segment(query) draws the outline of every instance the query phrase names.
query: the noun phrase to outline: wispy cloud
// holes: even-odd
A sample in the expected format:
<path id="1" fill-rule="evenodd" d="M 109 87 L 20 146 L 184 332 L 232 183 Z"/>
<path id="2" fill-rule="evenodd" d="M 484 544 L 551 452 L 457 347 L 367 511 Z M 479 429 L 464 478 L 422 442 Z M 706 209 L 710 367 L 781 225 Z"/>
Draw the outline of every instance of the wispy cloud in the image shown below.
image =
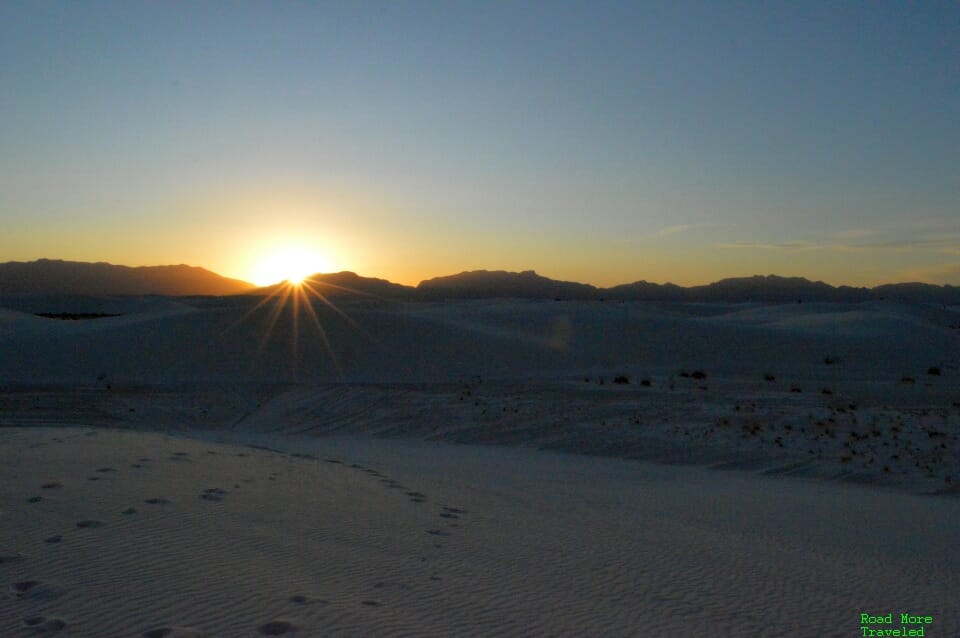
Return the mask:
<path id="1" fill-rule="evenodd" d="M 872 229 L 856 229 L 840 231 L 816 240 L 804 239 L 764 242 L 726 242 L 717 244 L 719 248 L 732 249 L 753 249 L 807 251 L 817 250 L 847 252 L 882 251 L 902 253 L 913 252 L 924 252 L 954 255 L 960 254 L 960 231 L 953 230 L 954 223 L 940 225 L 935 231 L 930 224 L 923 224 L 927 232 L 918 232 L 916 228 L 910 233 L 900 223 L 895 227 Z"/>
<path id="2" fill-rule="evenodd" d="M 663 228 L 656 232 L 656 237 L 667 237 L 699 228 L 712 227 L 716 224 L 702 223 L 696 223 L 694 224 L 686 224 L 671 226 Z"/>
<path id="3" fill-rule="evenodd" d="M 730 242 L 717 244 L 719 247 L 730 249 L 773 249 L 800 250 L 817 250 L 826 247 L 812 242 L 799 240 L 797 241 L 773 242 Z"/>

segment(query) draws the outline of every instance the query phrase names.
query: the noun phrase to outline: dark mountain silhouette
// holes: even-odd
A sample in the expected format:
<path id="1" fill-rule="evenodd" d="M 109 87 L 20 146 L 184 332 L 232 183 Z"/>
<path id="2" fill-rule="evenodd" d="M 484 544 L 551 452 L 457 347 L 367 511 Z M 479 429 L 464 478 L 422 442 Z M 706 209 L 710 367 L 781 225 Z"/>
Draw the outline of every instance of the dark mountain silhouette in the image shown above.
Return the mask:
<path id="1" fill-rule="evenodd" d="M 801 277 L 782 277 L 773 275 L 757 276 L 725 279 L 706 285 L 687 288 L 686 293 L 690 298 L 701 301 L 740 302 L 760 301 L 771 302 L 810 301 L 865 301 L 871 298 L 868 288 L 834 287 L 821 281 L 813 282 Z"/>
<path id="2" fill-rule="evenodd" d="M 94 263 L 41 259 L 33 262 L 9 262 L 0 264 L 0 295 L 167 295 L 174 296 L 197 295 L 226 295 L 248 291 L 253 288 L 252 284 L 238 280 L 225 278 L 202 268 L 183 265 L 136 267 L 119 266 L 101 262 Z"/>
<path id="3" fill-rule="evenodd" d="M 351 271 L 342 271 L 337 273 L 315 274 L 305 279 L 305 283 L 313 290 L 327 297 L 335 298 L 351 296 L 365 296 L 388 299 L 414 300 L 418 297 L 416 288 L 395 283 L 379 278 L 363 277 Z M 255 289 L 252 294 L 272 294 L 288 285 L 285 282 Z"/>
<path id="4" fill-rule="evenodd" d="M 598 288 L 585 284 L 553 280 L 538 275 L 534 272 L 473 271 L 422 281 L 416 290 L 425 299 L 466 299 L 500 297 L 668 301 L 707 302 L 774 302 L 859 302 L 884 299 L 896 301 L 960 304 L 960 287 L 913 283 L 883 285 L 872 289 L 847 286 L 836 287 L 821 281 L 811 281 L 805 278 L 770 275 L 723 279 L 710 284 L 684 288 L 671 283 L 659 284 L 642 281 L 605 288 Z"/>
<path id="5" fill-rule="evenodd" d="M 889 300 L 908 302 L 929 302 L 960 303 L 960 286 L 940 286 L 916 282 L 909 283 L 887 284 L 875 287 L 871 290 L 875 296 Z"/>
<path id="6" fill-rule="evenodd" d="M 657 284 L 644 281 L 639 281 L 633 283 L 620 285 L 602 290 L 605 298 L 620 300 L 678 301 L 687 300 L 687 289 L 671 283 Z"/>
<path id="7" fill-rule="evenodd" d="M 408 301 L 425 300 L 507 298 L 586 300 L 721 302 L 791 302 L 859 302 L 873 300 L 960 304 L 960 286 L 941 286 L 923 283 L 886 284 L 874 288 L 836 287 L 821 281 L 771 275 L 723 279 L 707 285 L 684 287 L 669 283 L 659 284 L 642 281 L 605 288 L 574 282 L 552 280 L 531 270 L 520 272 L 478 270 L 425 280 L 415 287 L 398 284 L 379 278 L 364 277 L 349 271 L 311 276 L 308 282 L 314 290 L 332 298 L 357 297 Z M 246 282 L 225 278 L 202 268 L 186 266 L 125 267 L 102 263 L 72 262 L 42 259 L 34 262 L 10 262 L 0 264 L 0 295 L 168 295 L 172 296 L 249 294 L 262 295 L 276 292 L 283 284 L 258 288 Z"/>
<path id="8" fill-rule="evenodd" d="M 573 282 L 559 281 L 543 277 L 532 270 L 516 273 L 512 272 L 479 270 L 466 272 L 455 275 L 435 278 L 423 281 L 416 288 L 422 296 L 430 298 L 476 298 L 499 297 L 592 299 L 600 296 L 598 289 L 591 285 Z"/>

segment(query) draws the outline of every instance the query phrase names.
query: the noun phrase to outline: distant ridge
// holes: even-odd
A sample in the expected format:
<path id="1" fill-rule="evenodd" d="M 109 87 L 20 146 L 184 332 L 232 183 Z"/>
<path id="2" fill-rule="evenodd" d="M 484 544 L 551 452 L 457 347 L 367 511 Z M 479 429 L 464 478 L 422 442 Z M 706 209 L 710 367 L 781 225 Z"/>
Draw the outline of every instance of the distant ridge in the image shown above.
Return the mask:
<path id="1" fill-rule="evenodd" d="M 599 295 L 600 290 L 591 285 L 579 283 L 553 280 L 539 275 L 532 269 L 518 273 L 502 271 L 478 270 L 422 281 L 417 288 L 421 295 L 439 297 L 472 298 L 507 297 L 534 298 L 577 298 L 592 299 Z"/>
<path id="2" fill-rule="evenodd" d="M 416 295 L 416 288 L 395 283 L 379 278 L 363 277 L 351 271 L 340 271 L 342 272 L 325 274 L 319 273 L 310 276 L 304 280 L 305 284 L 318 293 L 326 297 L 365 296 L 393 299 L 413 299 Z M 274 293 L 286 285 L 284 282 L 249 291 L 253 294 L 270 294 Z"/>
<path id="3" fill-rule="evenodd" d="M 249 283 L 223 277 L 203 268 L 184 265 L 129 267 L 101 262 L 95 263 L 41 259 L 33 262 L 8 262 L 0 264 L 0 295 L 159 295 L 176 296 L 199 295 L 227 295 L 248 291 L 254 287 Z"/>
<path id="4" fill-rule="evenodd" d="M 723 279 L 710 284 L 689 287 L 640 281 L 601 289 L 588 284 L 550 279 L 530 270 L 520 272 L 476 270 L 424 280 L 415 287 L 394 283 L 384 279 L 362 276 L 350 271 L 313 275 L 307 279 L 313 289 L 327 297 L 365 296 L 373 298 L 410 301 L 436 301 L 462 299 L 509 298 L 587 300 L 717 302 L 737 303 L 752 302 L 860 302 L 874 300 L 960 304 L 960 286 L 927 284 L 918 282 L 881 285 L 873 288 L 832 285 L 799 277 L 768 275 Z M 258 288 L 246 282 L 223 277 L 205 269 L 183 265 L 172 266 L 130 267 L 107 264 L 42 259 L 37 261 L 0 263 L 0 295 L 58 294 L 69 295 L 164 295 L 170 296 L 251 294 L 262 295 L 275 293 L 283 284 Z"/>
<path id="5" fill-rule="evenodd" d="M 507 297 L 570 299 L 591 299 L 741 303 L 746 302 L 858 302 L 874 300 L 960 304 L 960 287 L 915 283 L 887 284 L 872 288 L 843 286 L 835 287 L 820 281 L 814 282 L 804 278 L 770 275 L 723 279 L 707 285 L 684 287 L 669 283 L 659 284 L 642 281 L 605 288 L 598 288 L 585 284 L 553 280 L 539 275 L 533 271 L 513 272 L 479 270 L 425 280 L 415 289 L 423 299 L 459 299 Z"/>

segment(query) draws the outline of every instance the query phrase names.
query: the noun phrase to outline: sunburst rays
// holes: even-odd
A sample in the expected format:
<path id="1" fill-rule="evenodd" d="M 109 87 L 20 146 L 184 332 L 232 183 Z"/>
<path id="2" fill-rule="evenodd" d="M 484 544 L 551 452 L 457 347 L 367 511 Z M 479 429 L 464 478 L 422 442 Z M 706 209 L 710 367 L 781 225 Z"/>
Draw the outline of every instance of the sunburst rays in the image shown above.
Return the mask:
<path id="1" fill-rule="evenodd" d="M 306 277 L 298 283 L 287 281 L 274 287 L 251 308 L 224 330 L 223 334 L 229 333 L 243 325 L 254 321 L 262 313 L 267 313 L 265 325 L 258 337 L 257 347 L 249 363 L 251 370 L 259 363 L 272 337 L 276 336 L 278 323 L 284 318 L 289 320 L 288 349 L 291 380 L 296 383 L 300 380 L 300 366 L 303 343 L 318 343 L 335 370 L 338 379 L 344 379 L 344 369 L 335 352 L 328 332 L 314 304 L 319 302 L 357 331 L 369 337 L 369 333 L 332 301 L 329 295 L 323 293 L 324 288 L 337 290 L 355 295 L 376 298 L 368 293 L 320 280 L 314 277 Z"/>

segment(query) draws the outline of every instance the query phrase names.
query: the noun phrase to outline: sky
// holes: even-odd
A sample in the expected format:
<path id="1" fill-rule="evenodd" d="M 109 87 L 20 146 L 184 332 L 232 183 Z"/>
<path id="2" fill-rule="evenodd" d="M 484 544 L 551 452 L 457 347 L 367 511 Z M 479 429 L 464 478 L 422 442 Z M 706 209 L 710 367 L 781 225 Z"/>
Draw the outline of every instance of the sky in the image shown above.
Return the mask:
<path id="1" fill-rule="evenodd" d="M 535 270 L 546 276 L 604 286 L 642 280 L 692 285 L 730 277 L 772 273 L 857 285 L 904 281 L 960 284 L 960 3 L 955 1 L 703 2 L 66 2 L 0 1 L 0 261 L 56 258 L 138 265 L 189 264 L 264 284 L 277 264 L 295 253 L 315 271 L 349 270 L 406 284 L 472 269 Z"/>

